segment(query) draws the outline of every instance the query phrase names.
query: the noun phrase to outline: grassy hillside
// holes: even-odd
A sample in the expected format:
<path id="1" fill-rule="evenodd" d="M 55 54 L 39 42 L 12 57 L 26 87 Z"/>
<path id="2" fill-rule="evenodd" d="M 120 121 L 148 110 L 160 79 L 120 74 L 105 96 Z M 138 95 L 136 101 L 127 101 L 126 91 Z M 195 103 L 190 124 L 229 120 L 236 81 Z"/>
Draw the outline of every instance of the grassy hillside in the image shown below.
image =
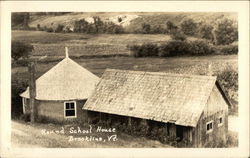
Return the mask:
<path id="1" fill-rule="evenodd" d="M 161 34 L 156 35 L 144 34 L 114 34 L 116 35 L 102 34 L 95 35 L 89 34 L 84 34 L 68 33 L 70 34 L 62 33 L 50 33 L 39 31 L 12 31 L 12 40 L 16 40 L 33 44 L 35 49 L 32 55 L 44 56 L 42 55 L 53 56 L 64 56 L 64 48 L 66 45 L 69 49 L 70 56 L 82 56 L 105 55 L 116 55 L 121 54 L 125 55 L 129 54 L 129 49 L 128 51 L 127 45 L 132 44 L 138 44 L 150 42 L 151 43 L 163 43 L 171 38 L 167 35 Z"/>
<path id="2" fill-rule="evenodd" d="M 71 13 L 63 15 L 57 16 L 47 15 L 39 16 L 35 15 L 31 16 L 31 20 L 29 24 L 32 27 L 36 27 L 38 23 L 42 26 L 52 27 L 56 27 L 58 24 L 62 24 L 66 26 L 72 27 L 75 20 L 79 20 L 85 18 L 88 22 L 92 22 L 92 16 L 98 16 L 104 21 L 111 21 L 117 24 L 124 26 L 127 31 L 131 32 L 138 29 L 142 23 L 148 23 L 153 27 L 157 25 L 161 25 L 165 26 L 166 21 L 171 21 L 178 25 L 185 19 L 191 18 L 198 22 L 203 22 L 211 24 L 215 23 L 218 20 L 224 17 L 235 20 L 237 19 L 237 13 L 222 13 L 218 12 L 214 13 L 208 12 L 181 12 L 178 13 L 174 12 L 121 12 L 87 12 L 83 13 L 79 12 L 74 12 L 76 13 Z M 118 17 L 122 18 L 121 22 L 118 21 Z"/>

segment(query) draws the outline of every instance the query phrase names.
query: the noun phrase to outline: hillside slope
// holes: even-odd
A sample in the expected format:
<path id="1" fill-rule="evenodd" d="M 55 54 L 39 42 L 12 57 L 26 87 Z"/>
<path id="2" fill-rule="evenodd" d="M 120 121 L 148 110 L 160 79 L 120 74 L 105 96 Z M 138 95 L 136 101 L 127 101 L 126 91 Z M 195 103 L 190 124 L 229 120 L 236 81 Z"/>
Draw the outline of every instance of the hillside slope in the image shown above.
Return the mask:
<path id="1" fill-rule="evenodd" d="M 199 22 L 203 22 L 212 24 L 216 22 L 216 21 L 225 17 L 235 20 L 237 19 L 237 13 L 207 12 L 169 12 L 84 12 L 86 13 L 80 12 L 76 12 L 74 13 L 70 13 L 58 16 L 52 15 L 46 15 L 40 16 L 32 14 L 31 19 L 29 26 L 36 27 L 39 23 L 42 28 L 43 26 L 50 27 L 55 27 L 59 24 L 62 24 L 71 28 L 73 27 L 74 21 L 79 20 L 83 18 L 90 23 L 94 22 L 92 16 L 98 16 L 104 21 L 111 21 L 115 23 L 123 26 L 128 32 L 132 32 L 140 27 L 142 23 L 147 23 L 153 26 L 161 25 L 165 25 L 166 21 L 171 21 L 178 25 L 184 20 L 190 18 L 194 19 L 194 21 Z M 121 18 L 121 21 L 119 22 L 118 18 Z"/>

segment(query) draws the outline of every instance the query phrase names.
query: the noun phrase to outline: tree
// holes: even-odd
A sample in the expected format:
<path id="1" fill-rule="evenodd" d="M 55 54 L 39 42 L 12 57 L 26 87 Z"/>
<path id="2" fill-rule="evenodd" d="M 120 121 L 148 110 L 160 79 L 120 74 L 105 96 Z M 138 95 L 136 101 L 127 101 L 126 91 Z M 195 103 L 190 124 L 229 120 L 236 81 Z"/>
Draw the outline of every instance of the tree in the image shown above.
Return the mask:
<path id="1" fill-rule="evenodd" d="M 200 37 L 205 39 L 212 40 L 213 40 L 213 26 L 208 24 L 203 24 L 200 28 L 199 33 Z"/>
<path id="2" fill-rule="evenodd" d="M 185 34 L 177 29 L 178 30 L 172 31 L 171 30 L 170 37 L 174 40 L 176 40 L 185 41 L 187 37 L 186 36 Z"/>
<path id="3" fill-rule="evenodd" d="M 27 58 L 31 51 L 34 49 L 32 45 L 24 43 L 17 41 L 12 41 L 11 48 L 11 56 L 15 61 L 22 57 L 25 58 Z"/>
<path id="4" fill-rule="evenodd" d="M 173 22 L 169 21 L 167 21 L 166 24 L 167 29 L 168 33 L 170 33 L 177 30 L 178 28 Z"/>
<path id="5" fill-rule="evenodd" d="M 184 34 L 189 35 L 195 35 L 197 31 L 197 27 L 198 29 L 197 24 L 198 23 L 195 23 L 193 19 L 186 19 L 188 20 L 184 20 L 181 24 L 181 30 L 182 30 Z"/>
<path id="6" fill-rule="evenodd" d="M 143 23 L 142 26 L 142 33 L 146 34 L 150 33 L 151 28 L 150 24 Z"/>
<path id="7" fill-rule="evenodd" d="M 28 22 L 30 18 L 29 13 L 12 13 L 11 20 L 11 26 L 14 27 L 18 25 L 19 25 L 25 28 L 29 28 L 28 23 Z"/>
<path id="8" fill-rule="evenodd" d="M 214 43 L 218 45 L 224 45 L 233 43 L 233 42 L 238 40 L 238 28 L 236 23 L 233 22 L 235 21 L 226 18 L 218 22 L 214 30 Z"/>

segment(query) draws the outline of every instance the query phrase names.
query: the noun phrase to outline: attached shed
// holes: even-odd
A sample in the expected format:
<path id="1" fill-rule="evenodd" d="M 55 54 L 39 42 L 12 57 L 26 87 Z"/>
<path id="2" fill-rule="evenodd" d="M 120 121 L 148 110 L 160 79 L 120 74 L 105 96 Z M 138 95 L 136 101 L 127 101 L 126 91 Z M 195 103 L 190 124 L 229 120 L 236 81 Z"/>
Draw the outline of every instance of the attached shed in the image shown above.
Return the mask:
<path id="1" fill-rule="evenodd" d="M 156 72 L 148 72 L 121 70 L 107 69 L 104 73 L 94 92 L 83 106 L 83 109 L 106 114 L 118 115 L 129 118 L 139 118 L 148 122 L 160 122 L 166 125 L 166 135 L 171 135 L 181 141 L 183 140 L 187 141 L 192 146 L 197 147 L 201 147 L 205 146 L 209 143 L 221 142 L 225 143 L 226 141 L 228 125 L 228 107 L 230 103 L 224 94 L 215 76 L 205 76 L 191 75 L 175 74 Z"/>
<path id="2" fill-rule="evenodd" d="M 66 55 L 66 57 L 56 65 L 36 80 L 36 101 L 37 113 L 38 117 L 44 117 L 52 120 L 59 121 L 69 121 L 82 120 L 86 119 L 86 112 L 82 109 L 82 105 L 85 103 L 88 98 L 92 93 L 96 85 L 100 79 L 96 76 L 75 62 Z M 30 113 L 30 106 L 29 102 L 30 96 L 28 87 L 25 92 L 20 95 L 23 100 L 23 113 Z"/>

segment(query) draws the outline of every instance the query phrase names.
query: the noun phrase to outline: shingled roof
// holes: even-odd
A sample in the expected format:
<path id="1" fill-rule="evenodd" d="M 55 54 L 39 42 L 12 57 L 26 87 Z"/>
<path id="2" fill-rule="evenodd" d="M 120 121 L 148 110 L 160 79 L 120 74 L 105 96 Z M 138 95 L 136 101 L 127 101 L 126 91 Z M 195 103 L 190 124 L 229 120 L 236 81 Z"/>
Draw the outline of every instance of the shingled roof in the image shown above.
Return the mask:
<path id="1" fill-rule="evenodd" d="M 94 92 L 83 107 L 83 109 L 107 113 L 140 118 L 164 122 L 171 122 L 179 125 L 195 127 L 205 106 L 216 81 L 216 77 L 212 76 L 206 76 L 174 74 L 167 73 L 135 71 L 121 70 L 107 69 L 104 73 Z"/>
<path id="2" fill-rule="evenodd" d="M 92 93 L 96 85 L 99 81 L 100 79 L 96 76 L 75 62 L 67 56 L 64 59 L 36 80 L 36 99 L 41 100 L 76 100 L 87 99 Z M 27 98 L 29 98 L 29 88 L 27 88 L 25 92 L 23 92 L 20 96 Z"/>

